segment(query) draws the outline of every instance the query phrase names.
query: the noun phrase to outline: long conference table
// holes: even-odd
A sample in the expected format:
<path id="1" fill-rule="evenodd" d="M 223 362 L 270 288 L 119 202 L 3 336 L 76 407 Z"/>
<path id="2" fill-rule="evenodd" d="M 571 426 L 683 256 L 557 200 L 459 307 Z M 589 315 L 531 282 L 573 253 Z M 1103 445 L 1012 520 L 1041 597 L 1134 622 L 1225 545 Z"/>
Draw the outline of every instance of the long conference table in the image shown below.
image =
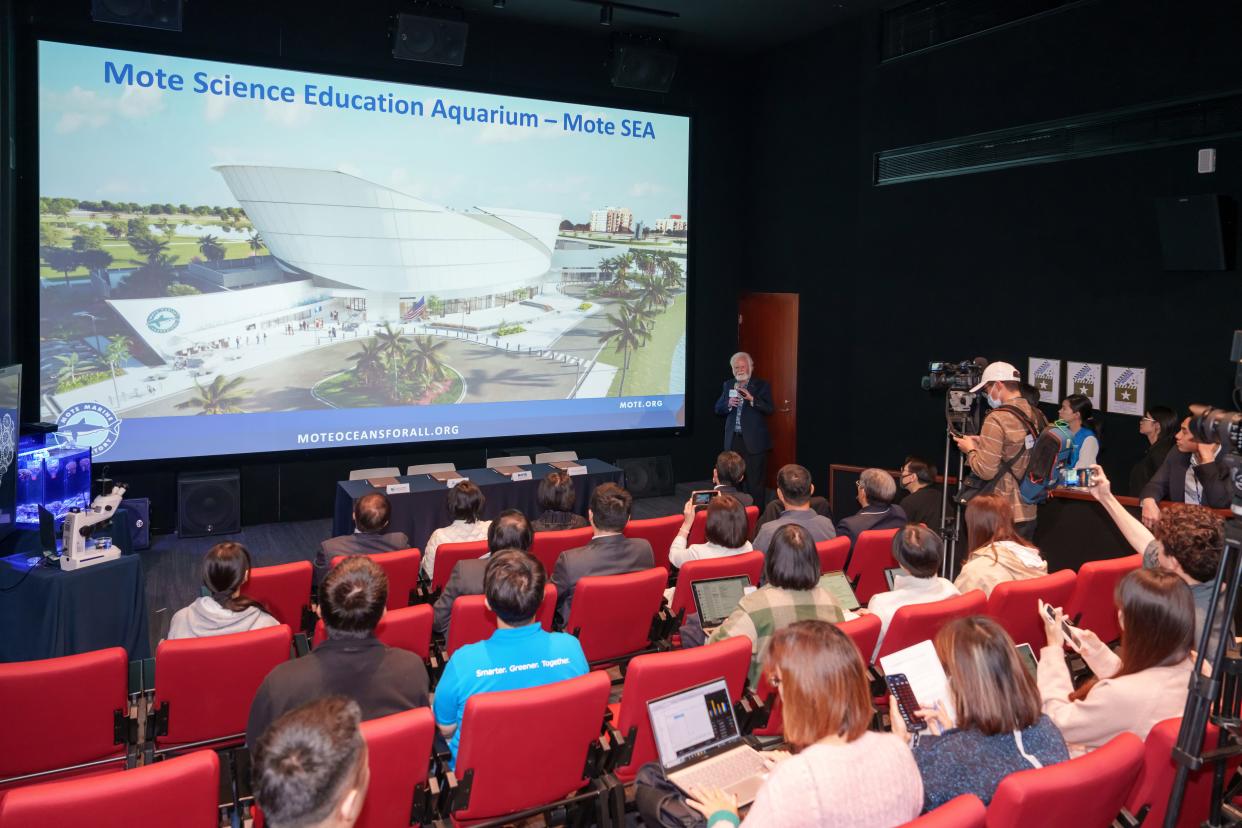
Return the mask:
<path id="1" fill-rule="evenodd" d="M 398 483 L 408 483 L 411 491 L 387 495 L 391 505 L 390 531 L 403 531 L 413 546 L 422 549 L 435 529 L 448 525 L 452 519 L 446 507 L 448 486 L 427 474 L 399 476 Z M 524 466 L 532 471 L 532 480 L 516 481 L 492 469 L 458 469 L 459 473 L 481 488 L 486 499 L 483 518 L 489 521 L 506 509 L 518 509 L 533 519 L 538 513 L 537 492 L 540 482 L 556 469 L 547 463 Z M 600 459 L 583 459 L 577 461 L 587 469 L 586 473 L 572 476 L 576 496 L 575 511 L 585 516 L 592 492 L 600 484 L 611 482 L 624 486 L 624 471 Z M 355 501 L 366 494 L 386 491 L 365 480 L 339 481 L 336 491 L 332 529 L 334 536 L 349 534 L 354 528 L 352 512 Z"/>

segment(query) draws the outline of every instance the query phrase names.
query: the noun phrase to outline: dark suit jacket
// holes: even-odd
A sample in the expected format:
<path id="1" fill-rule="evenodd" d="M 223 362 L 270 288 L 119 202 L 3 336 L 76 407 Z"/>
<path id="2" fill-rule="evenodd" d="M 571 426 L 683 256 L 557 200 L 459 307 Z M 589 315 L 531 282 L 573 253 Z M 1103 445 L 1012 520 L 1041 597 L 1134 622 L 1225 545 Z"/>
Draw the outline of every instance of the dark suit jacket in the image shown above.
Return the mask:
<path id="1" fill-rule="evenodd" d="M 455 564 L 448 581 L 434 605 L 433 631 L 440 635 L 446 635 L 450 624 L 453 601 L 460 596 L 484 594 L 484 575 L 488 562 L 487 558 L 463 560 Z"/>
<path id="2" fill-rule="evenodd" d="M 934 531 L 940 531 L 941 512 L 943 491 L 939 486 L 931 485 L 906 495 L 898 504 L 905 513 L 910 523 L 922 523 Z"/>
<path id="3" fill-rule="evenodd" d="M 1179 452 L 1175 447 L 1168 454 L 1156 474 L 1141 491 L 1139 498 L 1153 498 L 1157 501 L 1185 502 L 1185 475 L 1190 463 L 1191 454 Z M 1197 465 L 1194 473 L 1202 488 L 1202 505 L 1214 508 L 1229 508 L 1232 496 L 1232 488 L 1227 467 L 1220 459 L 1225 455 L 1223 449 L 1214 462 Z"/>
<path id="4" fill-rule="evenodd" d="M 721 484 L 714 487 L 714 489 L 722 494 L 727 494 L 733 497 L 739 501 L 743 507 L 748 507 L 754 504 L 754 500 L 751 494 L 739 490 L 732 486 L 725 485 Z"/>
<path id="5" fill-rule="evenodd" d="M 1173 437 L 1163 438 L 1149 446 L 1143 457 L 1131 470 L 1129 492 L 1136 497 L 1152 479 L 1163 464 L 1170 452 L 1175 450 Z"/>
<path id="6" fill-rule="evenodd" d="M 837 529 L 838 536 L 850 537 L 851 549 L 862 531 L 900 528 L 908 524 L 908 517 L 900 505 L 890 505 L 885 507 L 869 506 L 852 516 L 845 518 L 838 522 Z"/>
<path id="7" fill-rule="evenodd" d="M 742 417 L 742 436 L 749 453 L 761 453 L 772 449 L 766 421 L 766 416 L 771 414 L 774 410 L 769 383 L 752 376 L 746 387 L 754 399 L 753 404 L 743 401 L 745 412 Z M 729 380 L 724 383 L 721 395 L 716 402 L 714 410 L 717 415 L 725 417 L 723 449 L 731 450 L 734 431 L 734 423 L 739 407 L 730 409 L 728 391 L 735 389 L 735 380 Z"/>
<path id="8" fill-rule="evenodd" d="M 569 550 L 561 554 L 554 568 L 553 582 L 558 592 L 557 622 L 562 628 L 570 614 L 574 589 L 578 581 L 583 577 L 622 574 L 648 569 L 654 567 L 654 556 L 649 542 L 645 539 L 627 538 L 620 534 L 596 537 L 586 546 Z"/>
<path id="9" fill-rule="evenodd" d="M 334 537 L 321 542 L 321 548 L 316 554 L 314 562 L 314 582 L 317 586 L 331 568 L 331 562 L 333 557 L 398 551 L 410 548 L 408 537 L 402 532 L 392 532 L 384 534 L 356 533 Z"/>
<path id="10" fill-rule="evenodd" d="M 305 656 L 281 663 L 270 672 L 261 685 L 251 705 L 246 731 L 246 744 L 253 753 L 258 740 L 270 724 L 286 712 L 318 698 L 329 695 L 342 695 L 357 701 L 364 721 L 428 705 L 429 681 L 424 662 L 416 655 L 408 651 L 389 647 L 372 637 L 362 639 L 327 640 Z"/>

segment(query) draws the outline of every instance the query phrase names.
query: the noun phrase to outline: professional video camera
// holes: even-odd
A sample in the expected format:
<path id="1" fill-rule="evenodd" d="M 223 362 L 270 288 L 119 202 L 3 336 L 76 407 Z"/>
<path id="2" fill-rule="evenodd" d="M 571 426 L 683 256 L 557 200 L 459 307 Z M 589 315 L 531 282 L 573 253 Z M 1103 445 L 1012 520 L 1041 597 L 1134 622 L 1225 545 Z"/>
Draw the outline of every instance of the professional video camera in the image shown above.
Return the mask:
<path id="1" fill-rule="evenodd" d="M 980 358 L 958 362 L 929 362 L 929 375 L 922 377 L 922 388 L 929 391 L 958 390 L 968 391 L 980 382 L 987 361 Z"/>
<path id="2" fill-rule="evenodd" d="M 1221 461 L 1228 467 L 1234 488 L 1233 508 L 1235 513 L 1242 514 L 1242 413 L 1208 407 L 1200 409 L 1196 406 L 1191 407 L 1196 413 L 1190 418 L 1188 429 L 1198 442 L 1221 445 Z"/>

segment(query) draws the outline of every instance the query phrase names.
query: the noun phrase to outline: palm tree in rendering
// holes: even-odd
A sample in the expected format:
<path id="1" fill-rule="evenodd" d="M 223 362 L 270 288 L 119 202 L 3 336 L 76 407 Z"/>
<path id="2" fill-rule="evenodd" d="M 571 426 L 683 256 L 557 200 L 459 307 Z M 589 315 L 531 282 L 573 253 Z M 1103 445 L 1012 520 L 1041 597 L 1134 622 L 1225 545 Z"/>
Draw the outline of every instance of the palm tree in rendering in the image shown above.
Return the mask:
<path id="1" fill-rule="evenodd" d="M 65 384 L 72 383 L 77 379 L 79 372 L 83 373 L 94 366 L 83 360 L 77 352 L 68 352 L 70 353 L 55 356 L 57 360 L 62 363 L 57 372 L 58 383 Z"/>
<path id="2" fill-rule="evenodd" d="M 348 358 L 355 363 L 354 372 L 364 387 L 370 385 L 372 380 L 378 375 L 382 375 L 383 367 L 383 349 L 381 344 L 373 339 L 362 344 L 360 350 Z"/>
<path id="3" fill-rule="evenodd" d="M 198 408 L 198 413 L 203 415 L 214 414 L 244 413 L 240 406 L 249 392 L 239 389 L 247 380 L 241 375 L 226 381 L 222 375 L 217 375 L 209 386 L 196 385 L 199 396 L 175 405 L 180 409 Z"/>
<path id="4" fill-rule="evenodd" d="M 131 354 L 130 349 L 131 343 L 127 337 L 119 335 L 108 338 L 108 343 L 103 354 L 104 360 L 110 369 L 114 391 L 116 405 L 120 408 L 121 400 L 117 383 L 117 367 L 130 359 Z"/>
<path id="5" fill-rule="evenodd" d="M 606 318 L 611 327 L 600 334 L 597 339 L 602 343 L 615 342 L 615 353 L 623 354 L 622 372 L 617 396 L 623 396 L 625 378 L 630 364 L 631 352 L 646 344 L 650 336 L 647 326 L 647 321 L 642 311 L 631 303 L 621 304 L 616 314 L 608 314 Z"/>
<path id="6" fill-rule="evenodd" d="M 628 273 L 635 263 L 634 255 L 628 252 L 613 258 L 615 270 L 612 280 L 609 285 L 609 290 L 615 295 L 623 295 L 629 290 Z"/>
<path id="7" fill-rule="evenodd" d="M 167 258 L 169 244 L 168 240 L 160 240 L 150 235 L 130 235 L 127 240 L 137 254 L 146 258 L 148 264 L 154 264 L 163 258 Z"/>
<path id="8" fill-rule="evenodd" d="M 671 291 L 683 290 L 685 286 L 683 267 L 677 258 L 666 252 L 659 253 L 660 261 L 660 269 L 666 283 Z"/>
<path id="9" fill-rule="evenodd" d="M 673 295 L 666 280 L 662 276 L 644 275 L 638 281 L 638 293 L 637 298 L 640 305 L 649 310 L 662 309 L 668 306 L 673 301 Z"/>
<path id="10" fill-rule="evenodd" d="M 398 370 L 404 361 L 406 346 L 403 340 L 403 329 L 393 329 L 390 322 L 385 322 L 384 327 L 375 335 L 390 372 L 389 383 L 390 393 L 394 400 L 398 392 Z"/>
<path id="11" fill-rule="evenodd" d="M 252 259 L 256 259 L 260 250 L 264 248 L 265 244 L 261 236 L 257 230 L 251 230 L 249 237 L 247 242 L 252 251 Z M 240 221 L 240 217 L 237 219 Z"/>
<path id="12" fill-rule="evenodd" d="M 443 377 L 445 368 L 442 351 L 447 347 L 447 341 L 443 340 L 436 342 L 431 336 L 415 336 L 412 341 L 412 345 L 409 351 L 410 360 L 415 374 L 425 377 L 429 380 L 436 380 Z"/>
<path id="13" fill-rule="evenodd" d="M 215 263 L 224 259 L 226 254 L 226 250 L 217 237 L 211 234 L 207 234 L 200 238 L 198 246 L 200 251 L 209 262 Z"/>

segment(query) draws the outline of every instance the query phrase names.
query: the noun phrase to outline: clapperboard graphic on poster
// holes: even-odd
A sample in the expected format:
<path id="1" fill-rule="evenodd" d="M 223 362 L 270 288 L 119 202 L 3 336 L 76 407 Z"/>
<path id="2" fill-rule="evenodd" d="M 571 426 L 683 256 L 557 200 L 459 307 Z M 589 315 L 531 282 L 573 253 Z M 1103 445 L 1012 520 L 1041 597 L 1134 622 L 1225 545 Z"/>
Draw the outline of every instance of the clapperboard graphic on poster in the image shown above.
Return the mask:
<path id="1" fill-rule="evenodd" d="M 1060 394 L 1061 374 L 1061 360 L 1035 357 L 1028 357 L 1028 381 L 1038 390 L 1040 402 L 1055 405 L 1059 404 L 1062 398 Z"/>
<path id="2" fill-rule="evenodd" d="M 1101 364 L 1067 361 L 1067 396 L 1071 394 L 1080 394 L 1087 397 L 1095 408 L 1101 408 L 1100 387 L 1103 366 Z"/>
<path id="3" fill-rule="evenodd" d="M 1145 368 L 1108 366 L 1107 372 L 1108 388 L 1106 408 L 1108 412 L 1141 416 L 1145 413 Z"/>

